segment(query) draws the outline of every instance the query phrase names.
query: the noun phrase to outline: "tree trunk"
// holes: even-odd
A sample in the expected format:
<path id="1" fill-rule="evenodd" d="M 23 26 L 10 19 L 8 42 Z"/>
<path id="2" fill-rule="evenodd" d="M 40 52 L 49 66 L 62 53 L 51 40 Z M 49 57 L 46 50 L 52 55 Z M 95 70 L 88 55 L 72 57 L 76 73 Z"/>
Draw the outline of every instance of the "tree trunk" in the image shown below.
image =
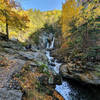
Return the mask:
<path id="1" fill-rule="evenodd" d="M 7 40 L 9 40 L 9 34 L 8 25 L 8 21 L 6 17 L 6 30 Z"/>
<path id="2" fill-rule="evenodd" d="M 86 25 L 86 38 L 85 36 L 86 40 L 87 48 L 89 45 L 89 41 L 88 30 L 88 22 Z"/>

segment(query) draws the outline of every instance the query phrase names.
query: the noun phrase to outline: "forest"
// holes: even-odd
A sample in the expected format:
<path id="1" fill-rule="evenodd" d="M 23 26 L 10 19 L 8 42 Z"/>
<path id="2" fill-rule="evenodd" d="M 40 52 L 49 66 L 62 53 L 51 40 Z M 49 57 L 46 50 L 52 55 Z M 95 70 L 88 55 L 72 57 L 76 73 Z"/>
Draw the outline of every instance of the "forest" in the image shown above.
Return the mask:
<path id="1" fill-rule="evenodd" d="M 0 100 L 59 100 L 100 100 L 100 94 L 99 96 L 100 90 L 100 0 L 66 0 L 62 5 L 62 9 L 57 9 L 45 11 L 41 11 L 41 10 L 37 8 L 23 9 L 22 4 L 21 6 L 21 1 L 15 0 L 0 0 Z"/>

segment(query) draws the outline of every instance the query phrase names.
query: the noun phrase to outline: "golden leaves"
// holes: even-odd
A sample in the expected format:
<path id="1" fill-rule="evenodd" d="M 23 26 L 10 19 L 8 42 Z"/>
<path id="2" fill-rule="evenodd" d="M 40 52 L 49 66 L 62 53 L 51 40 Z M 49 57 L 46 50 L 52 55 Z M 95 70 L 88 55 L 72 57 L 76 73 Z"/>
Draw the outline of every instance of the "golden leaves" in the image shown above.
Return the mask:
<path id="1" fill-rule="evenodd" d="M 79 12 L 82 7 L 77 7 L 77 2 L 76 4 L 75 0 L 68 0 L 64 3 L 66 4 L 63 4 L 62 11 L 62 30 L 63 36 L 65 39 L 67 35 L 68 36 L 70 34 L 69 31 L 71 29 L 70 24 L 71 21 L 79 15 Z"/>
<path id="2" fill-rule="evenodd" d="M 100 6 L 98 6 L 98 3 L 97 3 L 93 1 L 92 1 L 87 4 L 83 4 L 83 6 L 81 5 L 78 6 L 77 2 L 74 1 L 76 0 L 68 0 L 64 3 L 66 4 L 63 4 L 62 11 L 62 33 L 65 44 L 64 42 L 62 46 L 63 47 L 67 46 L 68 42 L 71 42 L 70 35 L 71 37 L 72 33 L 70 33 L 70 30 L 73 29 L 72 31 L 76 31 L 74 30 L 77 29 L 77 28 L 85 23 L 88 23 L 88 25 L 92 23 L 92 21 L 96 19 L 98 15 L 99 17 L 100 15 Z"/>
<path id="3" fill-rule="evenodd" d="M 6 18 L 8 22 L 7 22 L 9 26 L 20 29 L 27 28 L 27 24 L 26 26 L 27 22 L 29 22 L 28 16 L 26 11 L 22 10 L 20 10 L 16 9 L 17 4 L 16 6 L 15 4 L 17 3 L 13 0 L 8 1 L 10 0 L 0 0 L 0 4 L 1 2 L 0 7 L 0 21 L 3 21 L 1 22 L 6 23 Z"/>

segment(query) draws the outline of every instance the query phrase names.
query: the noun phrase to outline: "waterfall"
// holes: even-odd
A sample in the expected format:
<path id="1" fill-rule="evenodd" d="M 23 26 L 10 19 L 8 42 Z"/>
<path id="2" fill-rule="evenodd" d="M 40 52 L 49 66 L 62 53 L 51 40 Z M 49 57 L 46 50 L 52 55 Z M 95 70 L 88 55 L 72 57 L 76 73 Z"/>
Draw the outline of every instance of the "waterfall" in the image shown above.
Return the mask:
<path id="1" fill-rule="evenodd" d="M 55 38 L 54 37 L 51 43 L 50 48 L 51 49 L 55 48 L 54 47 Z"/>
<path id="2" fill-rule="evenodd" d="M 54 72 L 58 74 L 59 73 L 59 69 L 61 65 L 61 63 L 58 63 L 56 59 L 53 57 L 51 57 L 50 52 L 50 50 L 54 48 L 55 37 L 54 36 L 50 44 L 48 41 L 46 48 L 47 48 L 46 53 L 46 55 L 49 61 L 49 66 Z"/>

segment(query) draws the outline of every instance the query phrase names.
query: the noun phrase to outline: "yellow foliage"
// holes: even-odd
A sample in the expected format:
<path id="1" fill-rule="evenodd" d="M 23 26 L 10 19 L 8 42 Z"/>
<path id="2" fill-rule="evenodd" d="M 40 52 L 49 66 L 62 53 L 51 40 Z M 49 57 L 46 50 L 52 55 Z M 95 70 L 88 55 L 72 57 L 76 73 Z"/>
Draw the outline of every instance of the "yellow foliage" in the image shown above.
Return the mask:
<path id="1" fill-rule="evenodd" d="M 86 23 L 88 23 L 88 26 L 92 20 L 96 18 L 98 17 L 96 16 L 100 16 L 100 5 L 99 7 L 98 3 L 96 3 L 93 1 L 92 1 L 87 4 L 88 3 L 84 4 L 78 6 L 78 2 L 77 4 L 76 0 L 65 0 L 67 1 L 63 4 L 62 11 L 62 30 L 63 42 L 67 42 L 61 47 L 65 47 L 65 44 L 67 47 L 67 43 L 71 41 L 71 39 L 67 38 L 73 34 L 70 33 L 70 29 L 71 30 L 73 26 L 70 26 L 73 24 L 73 20 L 74 22 L 75 27 L 77 27 L 77 28 L 82 25 Z"/>
<path id="2" fill-rule="evenodd" d="M 75 0 L 68 0 L 64 3 L 66 4 L 63 4 L 62 11 L 62 28 L 63 38 L 65 38 L 70 35 L 69 30 L 71 29 L 70 25 L 69 25 L 71 21 L 79 15 L 80 9 L 83 7 L 77 7 L 77 4 Z"/>

